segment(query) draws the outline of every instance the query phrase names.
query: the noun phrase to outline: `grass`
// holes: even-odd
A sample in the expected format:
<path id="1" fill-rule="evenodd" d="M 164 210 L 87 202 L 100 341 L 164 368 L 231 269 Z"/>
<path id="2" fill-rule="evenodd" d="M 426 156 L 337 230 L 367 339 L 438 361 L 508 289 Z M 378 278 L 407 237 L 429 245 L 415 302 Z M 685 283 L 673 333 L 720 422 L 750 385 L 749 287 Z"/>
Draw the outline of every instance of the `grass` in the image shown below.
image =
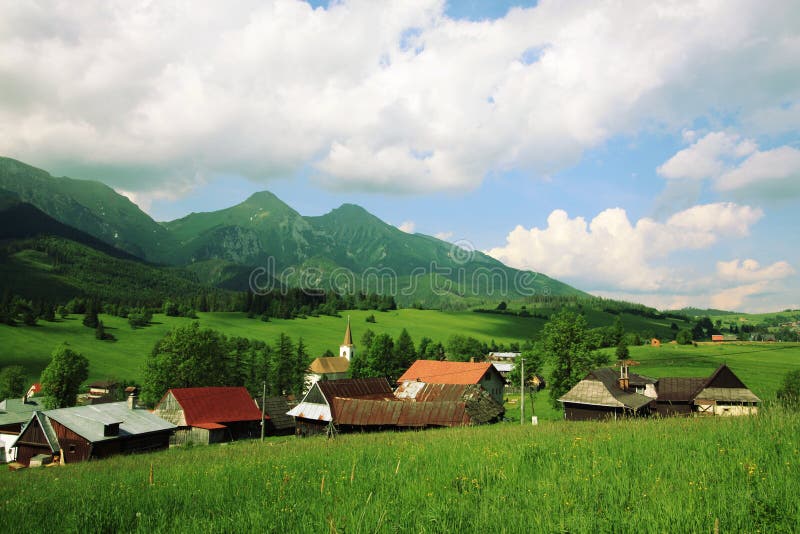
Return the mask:
<path id="1" fill-rule="evenodd" d="M 474 337 L 482 341 L 508 344 L 534 338 L 545 323 L 544 319 L 468 312 L 450 312 L 410 309 L 403 309 L 386 312 L 364 311 L 357 310 L 342 312 L 342 317 L 321 316 L 290 320 L 274 319 L 268 322 L 248 318 L 242 313 L 198 313 L 202 327 L 214 328 L 228 335 L 262 340 L 272 344 L 281 332 L 287 333 L 295 342 L 302 337 L 312 357 L 321 356 L 327 349 L 336 353 L 343 337 L 346 316 L 350 315 L 356 349 L 365 330 L 369 328 L 377 334 L 387 333 L 396 339 L 403 328 L 407 329 L 417 344 L 423 336 L 446 343 L 449 337 L 456 333 Z M 0 353 L 0 367 L 8 365 L 23 365 L 31 380 L 36 380 L 47 364 L 54 347 L 65 341 L 90 360 L 90 380 L 114 378 L 137 380 L 141 379 L 144 362 L 156 342 L 173 327 L 188 323 L 190 319 L 169 317 L 157 313 L 151 326 L 132 331 L 126 319 L 105 315 L 100 316 L 108 333 L 115 337 L 116 341 L 97 341 L 92 330 L 81 325 L 82 316 L 76 315 L 51 323 L 41 321 L 34 327 L 0 325 L 0 340 L 4 349 Z M 624 326 L 630 330 L 642 328 L 669 331 L 670 322 L 660 322 L 631 315 L 623 315 Z M 592 327 L 611 324 L 615 315 L 589 311 L 586 319 Z M 376 323 L 364 322 L 369 315 L 375 315 Z"/>
<path id="2" fill-rule="evenodd" d="M 648 532 L 712 532 L 717 522 L 720 532 L 792 532 L 800 522 L 800 449 L 800 414 L 766 411 L 756 417 L 629 420 L 610 422 L 546 422 L 536 427 L 507 424 L 414 432 L 341 435 L 337 438 L 278 438 L 219 446 L 194 447 L 46 469 L 0 473 L 4 496 L 0 500 L 0 517 L 14 518 L 4 524 L 5 531 L 160 532 L 260 531 L 273 532 L 614 532 L 634 530 Z M 154 483 L 147 481 L 152 464 Z"/>

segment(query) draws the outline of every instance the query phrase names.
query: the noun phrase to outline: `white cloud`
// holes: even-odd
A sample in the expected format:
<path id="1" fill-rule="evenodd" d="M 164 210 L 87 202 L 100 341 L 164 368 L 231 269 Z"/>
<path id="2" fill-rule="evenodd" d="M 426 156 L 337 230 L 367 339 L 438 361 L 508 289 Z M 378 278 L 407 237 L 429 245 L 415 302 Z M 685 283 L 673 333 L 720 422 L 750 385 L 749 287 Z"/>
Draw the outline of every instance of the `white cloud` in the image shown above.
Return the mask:
<path id="1" fill-rule="evenodd" d="M 454 233 L 455 232 L 449 231 L 441 231 L 443 232 L 438 232 L 434 234 L 434 237 L 443 241 L 446 241 L 453 237 Z"/>
<path id="2" fill-rule="evenodd" d="M 415 230 L 416 225 L 414 221 L 405 221 L 396 227 L 398 228 L 398 229 L 406 233 L 412 234 L 416 231 Z"/>
<path id="3" fill-rule="evenodd" d="M 660 4 L 605 2 L 543 2 L 531 9 L 512 9 L 504 19 L 477 22 L 451 20 L 444 15 L 444 0 L 389 2 L 347 0 L 316 9 L 296 0 L 217 2 L 93 1 L 74 3 L 5 3 L 0 10 L 0 152 L 62 173 L 65 168 L 78 176 L 100 178 L 129 191 L 144 191 L 170 177 L 235 172 L 260 181 L 311 167 L 330 188 L 403 192 L 458 191 L 476 187 L 487 173 L 521 167 L 547 175 L 578 161 L 583 151 L 621 133 L 630 133 L 657 124 L 680 128 L 713 110 L 747 115 L 758 109 L 771 109 L 780 116 L 782 103 L 797 98 L 800 74 L 796 67 L 800 10 L 794 3 L 753 1 Z"/>
<path id="4" fill-rule="evenodd" d="M 778 261 L 769 266 L 761 267 L 758 261 L 751 259 L 746 259 L 742 261 L 735 259 L 730 261 L 721 261 L 717 262 L 717 274 L 722 280 L 746 283 L 768 281 L 782 279 L 792 275 L 796 272 L 787 261 Z"/>
<path id="5" fill-rule="evenodd" d="M 689 147 L 678 152 L 656 170 L 660 175 L 671 180 L 699 180 L 712 179 L 716 191 L 729 192 L 761 197 L 784 198 L 800 195 L 800 150 L 787 146 L 761 151 L 756 143 L 749 139 L 742 140 L 738 134 L 723 132 L 713 132 L 706 135 Z"/>
<path id="6" fill-rule="evenodd" d="M 646 217 L 632 224 L 624 209 L 616 208 L 604 210 L 588 223 L 583 217 L 570 218 L 564 210 L 554 210 L 547 219 L 547 227 L 526 229 L 519 225 L 506 237 L 506 245 L 489 250 L 488 254 L 514 267 L 533 270 L 580 284 L 581 287 L 622 291 L 642 291 L 675 290 L 678 285 L 686 286 L 680 275 L 657 262 L 677 251 L 708 248 L 723 237 L 747 237 L 751 227 L 763 216 L 761 210 L 729 203 L 717 203 L 696 206 L 675 214 L 662 224 Z"/>

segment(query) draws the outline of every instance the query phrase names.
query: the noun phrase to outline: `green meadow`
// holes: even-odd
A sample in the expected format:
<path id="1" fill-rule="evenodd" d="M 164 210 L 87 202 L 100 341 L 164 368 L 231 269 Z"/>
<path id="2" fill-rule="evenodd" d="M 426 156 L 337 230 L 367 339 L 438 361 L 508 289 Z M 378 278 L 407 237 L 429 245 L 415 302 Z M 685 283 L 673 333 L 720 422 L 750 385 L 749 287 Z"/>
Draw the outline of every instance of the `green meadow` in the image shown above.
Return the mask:
<path id="1" fill-rule="evenodd" d="M 353 335 L 356 348 L 365 330 L 369 328 L 377 334 L 388 333 L 395 339 L 403 328 L 407 329 L 416 343 L 424 336 L 445 343 L 452 334 L 471 336 L 488 343 L 493 340 L 499 343 L 521 342 L 535 337 L 546 321 L 540 318 L 478 313 L 407 309 L 384 312 L 355 310 L 342 312 L 340 317 L 321 316 L 288 320 L 272 319 L 268 322 L 247 318 L 244 313 L 198 313 L 201 326 L 218 330 L 227 335 L 256 339 L 271 343 L 284 331 L 294 340 L 303 339 L 312 357 L 321 356 L 327 349 L 336 353 L 343 338 L 347 316 L 351 317 Z M 107 315 L 100 315 L 108 333 L 115 337 L 115 341 L 100 341 L 95 339 L 94 330 L 82 326 L 82 315 L 73 315 L 53 323 L 40 321 L 36 327 L 0 325 L 0 367 L 15 364 L 24 365 L 31 379 L 36 379 L 49 361 L 51 352 L 57 344 L 67 342 L 90 360 L 90 380 L 112 378 L 137 380 L 141 378 L 144 361 L 156 343 L 169 329 L 188 323 L 191 319 L 172 317 L 156 314 L 151 325 L 133 331 L 125 319 Z M 631 315 L 623 315 L 623 322 L 627 330 L 647 329 L 668 332 L 671 321 L 658 321 Z M 615 316 L 601 312 L 587 311 L 587 320 L 590 327 L 610 325 Z M 376 323 L 366 323 L 366 317 L 374 315 Z"/>
<path id="2" fill-rule="evenodd" d="M 6 532 L 353 532 L 795 532 L 800 520 L 800 415 L 775 409 L 751 417 L 626 420 L 603 422 L 545 422 L 535 427 L 507 423 L 483 427 L 341 435 L 334 439 L 290 437 L 179 449 L 57 467 L 0 472 L 0 512 Z"/>

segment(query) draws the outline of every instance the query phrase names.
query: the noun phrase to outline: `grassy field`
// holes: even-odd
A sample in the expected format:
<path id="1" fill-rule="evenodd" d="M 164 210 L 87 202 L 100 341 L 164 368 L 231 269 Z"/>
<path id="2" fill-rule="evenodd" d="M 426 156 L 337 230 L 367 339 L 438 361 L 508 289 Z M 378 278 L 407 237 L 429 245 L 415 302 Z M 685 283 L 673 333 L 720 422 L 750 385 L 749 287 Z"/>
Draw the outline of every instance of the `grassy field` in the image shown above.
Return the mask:
<path id="1" fill-rule="evenodd" d="M 357 351 L 360 339 L 366 329 L 372 329 L 376 334 L 387 333 L 395 338 L 406 327 L 416 343 L 424 336 L 443 343 L 455 333 L 474 337 L 488 343 L 493 340 L 499 343 L 521 342 L 535 337 L 545 323 L 545 319 L 467 312 L 445 312 L 429 310 L 403 309 L 388 312 L 358 311 L 342 312 L 342 317 L 321 316 L 290 320 L 274 319 L 268 322 L 248 318 L 242 313 L 199 313 L 201 326 L 216 329 L 228 335 L 262 340 L 272 344 L 282 331 L 291 336 L 295 342 L 302 337 L 312 357 L 320 356 L 328 349 L 336 353 L 343 337 L 347 315 L 351 316 L 353 336 Z M 112 342 L 95 340 L 93 329 L 86 328 L 81 323 L 82 316 L 75 315 L 54 323 L 41 321 L 34 327 L 0 325 L 0 367 L 16 364 L 24 365 L 31 379 L 36 379 L 47 364 L 54 346 L 66 341 L 90 360 L 90 380 L 112 378 L 137 380 L 141 378 L 144 361 L 157 341 L 171 328 L 188 323 L 191 319 L 170 317 L 156 314 L 151 326 L 133 331 L 125 319 L 104 315 L 100 316 L 108 332 L 117 339 Z M 670 322 L 656 321 L 626 314 L 622 319 L 626 329 L 669 330 Z M 591 327 L 611 324 L 613 315 L 589 311 L 586 318 Z M 375 315 L 376 323 L 365 323 L 368 315 Z"/>
<path id="2" fill-rule="evenodd" d="M 800 522 L 800 414 L 764 411 L 758 417 L 631 420 L 611 422 L 544 423 L 536 427 L 509 424 L 417 432 L 341 435 L 335 439 L 290 437 L 212 446 L 201 446 L 46 469 L 1 472 L 0 516 L 7 532 L 228 532 L 241 531 L 304 532 L 713 532 L 717 523 L 719 532 L 794 532 Z M 155 483 L 148 483 L 151 464 Z"/>

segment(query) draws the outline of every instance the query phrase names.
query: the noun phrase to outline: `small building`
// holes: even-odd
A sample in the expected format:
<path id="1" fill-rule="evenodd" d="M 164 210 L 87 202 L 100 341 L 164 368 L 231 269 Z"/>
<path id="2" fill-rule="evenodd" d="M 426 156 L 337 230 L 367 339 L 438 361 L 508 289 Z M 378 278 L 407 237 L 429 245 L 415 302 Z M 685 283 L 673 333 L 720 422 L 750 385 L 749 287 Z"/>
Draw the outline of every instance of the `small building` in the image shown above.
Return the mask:
<path id="1" fill-rule="evenodd" d="M 329 357 L 319 357 L 312 361 L 305 376 L 305 388 L 307 392 L 317 382 L 321 380 L 337 380 L 349 377 L 349 369 L 351 360 L 354 354 L 354 345 L 352 342 L 352 336 L 350 324 L 350 318 L 348 317 L 346 329 L 343 341 L 339 349 L 339 356 Z"/>
<path id="2" fill-rule="evenodd" d="M 205 444 L 260 437 L 261 411 L 245 387 L 198 387 L 196 388 L 175 388 L 168 390 L 156 406 L 152 413 L 177 426 L 172 444 L 181 445 L 186 443 Z"/>
<path id="3" fill-rule="evenodd" d="M 712 342 L 724 342 L 725 340 L 723 335 L 719 334 L 712 334 L 711 339 Z"/>
<path id="4" fill-rule="evenodd" d="M 146 410 L 137 408 L 131 402 L 119 402 L 34 412 L 13 444 L 17 454 L 16 461 L 27 466 L 38 457 L 34 463 L 48 463 L 48 459 L 62 463 L 73 463 L 120 454 L 166 449 L 175 426 Z"/>
<path id="5" fill-rule="evenodd" d="M 295 433 L 295 419 L 287 414 L 290 409 L 289 403 L 286 397 L 281 396 L 267 398 L 264 407 L 265 416 L 267 416 L 265 434 L 268 435 L 291 435 Z M 261 410 L 261 398 L 256 398 L 257 405 Z"/>
<path id="6" fill-rule="evenodd" d="M 508 374 L 512 372 L 515 366 L 515 363 L 510 363 L 498 361 L 493 361 L 492 364 L 495 368 L 501 375 L 505 379 L 507 379 Z"/>
<path id="7" fill-rule="evenodd" d="M 86 398 L 88 404 L 98 404 L 119 401 L 118 397 L 120 393 L 120 387 L 118 382 L 110 380 L 101 380 L 90 383 L 87 399 Z"/>
<path id="8" fill-rule="evenodd" d="M 489 352 L 487 359 L 490 361 L 504 362 L 508 362 L 513 363 L 520 356 L 521 352 Z"/>
<path id="9" fill-rule="evenodd" d="M 15 455 L 16 451 L 12 446 L 23 427 L 30 419 L 33 412 L 44 409 L 40 398 L 29 398 L 25 396 L 20 399 L 7 399 L 0 402 L 0 463 L 11 462 L 15 460 Z"/>
<path id="10" fill-rule="evenodd" d="M 733 372 L 727 365 L 723 364 L 706 380 L 694 395 L 693 402 L 696 412 L 700 415 L 711 415 L 732 416 L 757 414 L 760 400 Z"/>
<path id="11" fill-rule="evenodd" d="M 624 416 L 648 415 L 655 402 L 654 397 L 645 394 L 648 390 L 647 386 L 651 385 L 650 392 L 654 394 L 653 384 L 655 380 L 628 372 L 624 365 L 619 372 L 611 368 L 600 368 L 592 371 L 559 399 L 565 409 L 565 418 L 569 420 L 591 420 L 614 419 Z"/>
<path id="12" fill-rule="evenodd" d="M 503 405 L 503 398 L 506 381 L 492 363 L 488 362 L 477 363 L 430 360 L 417 360 L 411 366 L 398 380 L 400 384 L 411 381 L 435 384 L 477 384 L 482 386 L 499 404 Z"/>
<path id="13" fill-rule="evenodd" d="M 652 338 L 650 341 L 650 345 L 653 347 L 659 347 L 661 346 L 661 342 L 660 340 L 656 338 Z"/>
<path id="14" fill-rule="evenodd" d="M 29 398 L 36 396 L 40 394 L 42 389 L 41 383 L 37 382 L 31 385 L 25 396 Z"/>

